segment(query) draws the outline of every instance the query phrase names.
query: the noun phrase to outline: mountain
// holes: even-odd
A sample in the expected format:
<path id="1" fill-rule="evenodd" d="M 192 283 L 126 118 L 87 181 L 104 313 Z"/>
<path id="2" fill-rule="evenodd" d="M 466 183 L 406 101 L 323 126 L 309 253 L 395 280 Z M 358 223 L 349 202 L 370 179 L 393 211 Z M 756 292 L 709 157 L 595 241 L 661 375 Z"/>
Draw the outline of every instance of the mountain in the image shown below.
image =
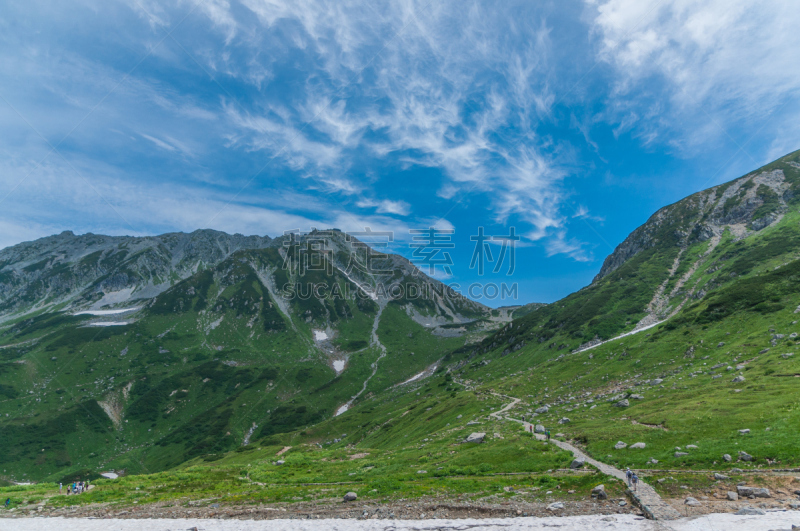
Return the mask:
<path id="1" fill-rule="evenodd" d="M 252 439 L 318 422 L 350 407 L 357 397 L 380 392 L 430 367 L 450 349 L 481 337 L 507 317 L 460 296 L 398 255 L 381 254 L 336 229 L 278 238 L 232 236 L 212 231 L 138 238 L 61 234 L 1 251 L 0 288 L 4 322 L 0 326 L 0 397 L 0 442 L 7 450 L 0 455 L 0 465 L 9 472 L 40 478 L 67 471 L 107 466 L 139 472 L 165 469 L 202 454 L 232 449 Z"/>
<path id="2" fill-rule="evenodd" d="M 0 323 L 12 316 L 48 309 L 87 306 L 102 307 L 107 304 L 122 303 L 132 300 L 151 298 L 200 269 L 213 266 L 241 249 L 261 249 L 269 246 L 272 240 L 268 237 L 232 235 L 210 230 L 199 230 L 190 234 L 174 233 L 151 237 L 114 237 L 90 234 L 77 236 L 70 231 L 0 250 Z"/>
<path id="3" fill-rule="evenodd" d="M 573 488 L 547 471 L 570 466 L 571 455 L 552 446 L 539 447 L 513 420 L 523 416 L 578 444 L 599 461 L 646 470 L 662 494 L 707 496 L 709 488 L 731 489 L 745 477 L 739 470 L 800 467 L 798 388 L 800 331 L 800 150 L 733 181 L 697 193 L 660 210 L 616 247 L 591 284 L 555 303 L 491 310 L 452 295 L 400 257 L 373 255 L 375 269 L 349 268 L 348 238 L 337 231 L 271 240 L 261 248 L 243 249 L 198 270 L 153 297 L 138 299 L 115 314 L 97 307 L 110 294 L 83 287 L 78 296 L 51 306 L 22 306 L 1 327 L 0 437 L 2 466 L 8 479 L 88 476 L 103 470 L 142 474 L 124 485 L 143 486 L 151 500 L 221 498 L 201 485 L 222 482 L 235 499 L 255 503 L 328 498 L 329 482 L 338 482 L 368 499 L 392 499 L 471 491 L 479 498 L 497 494 L 499 473 L 527 472 L 538 489 Z M 100 484 L 98 500 L 133 500 L 132 495 Z M 722 470 L 732 479 L 711 484 L 707 477 L 675 471 Z M 485 433 L 484 445 L 461 444 L 471 432 Z M 430 297 L 408 296 L 419 291 L 432 292 Z M 327 286 L 315 293 L 308 286 Z"/>
<path id="4" fill-rule="evenodd" d="M 618 466 L 671 471 L 652 473 L 652 479 L 665 478 L 664 492 L 673 496 L 687 496 L 668 475 L 679 469 L 720 470 L 741 482 L 740 469 L 799 467 L 800 446 L 795 435 L 800 416 L 798 387 L 800 332 L 800 155 L 799 150 L 742 177 L 695 194 L 659 210 L 615 249 L 591 284 L 555 303 L 533 308 L 479 342 L 466 344 L 447 354 L 436 374 L 365 400 L 347 414 L 277 439 L 274 443 L 327 442 L 337 433 L 348 433 L 347 443 L 362 451 L 408 459 L 424 445 L 439 467 L 456 466 L 458 455 L 448 456 L 457 441 L 474 431 L 500 434 L 473 460 L 489 462 L 522 444 L 518 434 L 491 411 L 511 404 L 507 415 L 540 424 L 580 445 L 594 458 Z M 542 472 L 539 464 L 520 454 L 512 466 L 495 465 L 493 471 Z M 425 416 L 414 415 L 421 407 Z"/>

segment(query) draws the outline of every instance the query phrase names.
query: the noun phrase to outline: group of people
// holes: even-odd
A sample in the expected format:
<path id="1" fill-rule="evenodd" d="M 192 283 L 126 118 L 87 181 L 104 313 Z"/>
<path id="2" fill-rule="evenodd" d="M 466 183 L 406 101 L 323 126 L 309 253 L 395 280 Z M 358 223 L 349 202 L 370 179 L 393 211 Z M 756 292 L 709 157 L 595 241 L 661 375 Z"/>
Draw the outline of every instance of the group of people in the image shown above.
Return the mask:
<path id="1" fill-rule="evenodd" d="M 629 489 L 630 487 L 634 491 L 638 491 L 638 485 L 639 479 L 635 472 L 633 472 L 630 468 L 626 468 L 626 478 Z"/>
<path id="2" fill-rule="evenodd" d="M 549 441 L 551 437 L 550 431 L 546 429 L 544 433 L 545 437 L 546 435 L 546 440 L 548 440 Z M 529 425 L 529 429 L 530 433 L 533 433 L 534 431 L 534 427 L 531 423 L 531 425 Z M 524 418 L 523 416 L 523 420 L 524 422 Z"/>
<path id="3" fill-rule="evenodd" d="M 89 485 L 88 479 L 87 481 L 81 481 L 73 482 L 70 486 L 68 483 L 66 493 L 67 495 L 74 494 L 79 494 L 88 491 Z M 63 489 L 63 484 L 59 482 L 59 493 L 62 493 Z"/>

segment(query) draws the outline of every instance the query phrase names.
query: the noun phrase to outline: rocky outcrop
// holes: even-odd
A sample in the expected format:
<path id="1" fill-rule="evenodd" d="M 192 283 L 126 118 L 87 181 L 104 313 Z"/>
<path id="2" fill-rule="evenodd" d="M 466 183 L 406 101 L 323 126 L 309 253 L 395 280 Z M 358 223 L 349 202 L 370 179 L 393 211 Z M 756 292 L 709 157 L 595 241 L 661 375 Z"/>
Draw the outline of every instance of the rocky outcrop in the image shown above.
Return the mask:
<path id="1" fill-rule="evenodd" d="M 721 233 L 725 226 L 742 225 L 753 231 L 758 231 L 777 221 L 786 209 L 786 201 L 792 198 L 791 186 L 781 169 L 769 171 L 756 172 L 721 185 L 697 193 L 659 210 L 645 223 L 633 231 L 605 260 L 593 283 L 610 274 L 639 253 L 655 246 L 671 245 L 683 247 L 694 241 L 705 241 Z"/>

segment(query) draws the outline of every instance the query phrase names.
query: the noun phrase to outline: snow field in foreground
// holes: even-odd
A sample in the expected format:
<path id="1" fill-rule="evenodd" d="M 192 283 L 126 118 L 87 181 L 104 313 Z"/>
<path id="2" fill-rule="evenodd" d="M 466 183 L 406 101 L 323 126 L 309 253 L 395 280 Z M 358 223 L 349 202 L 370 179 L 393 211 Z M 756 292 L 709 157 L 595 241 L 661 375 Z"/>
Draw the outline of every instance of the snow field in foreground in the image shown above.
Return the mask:
<path id="1" fill-rule="evenodd" d="M 346 519 L 304 520 L 257 520 L 177 519 L 126 519 L 51 518 L 43 517 L 21 518 L 0 518 L 0 529 L 7 531 L 44 531 L 54 529 L 79 529 L 83 531 L 172 531 L 189 529 L 195 527 L 200 531 L 382 531 L 389 529 L 397 531 L 465 531 L 469 530 L 494 531 L 509 531 L 550 530 L 557 528 L 561 531 L 609 531 L 620 529 L 635 531 L 758 531 L 779 528 L 789 528 L 800 523 L 800 511 L 776 511 L 760 516 L 738 516 L 731 514 L 714 514 L 682 519 L 670 522 L 655 522 L 632 515 L 553 517 L 544 518 L 524 517 L 509 519 L 362 520 Z"/>

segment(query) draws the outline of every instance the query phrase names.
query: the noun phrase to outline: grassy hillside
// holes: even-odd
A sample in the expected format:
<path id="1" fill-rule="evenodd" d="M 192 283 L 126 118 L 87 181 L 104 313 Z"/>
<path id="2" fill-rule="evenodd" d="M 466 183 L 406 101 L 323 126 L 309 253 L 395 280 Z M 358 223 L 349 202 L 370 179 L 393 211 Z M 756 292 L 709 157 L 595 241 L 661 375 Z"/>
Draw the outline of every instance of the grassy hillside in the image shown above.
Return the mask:
<path id="1" fill-rule="evenodd" d="M 112 468 L 141 473 L 170 469 L 163 473 L 106 484 L 88 500 L 126 500 L 116 485 L 143 485 L 142 500 L 209 495 L 199 484 L 213 476 L 224 483 L 231 499 L 257 501 L 301 500 L 324 496 L 325 488 L 300 483 L 339 482 L 363 496 L 385 499 L 427 495 L 513 496 L 501 488 L 513 482 L 496 474 L 525 473 L 530 486 L 551 481 L 592 483 L 587 479 L 554 479 L 547 472 L 568 465 L 570 455 L 534 441 L 518 424 L 490 416 L 514 397 L 522 400 L 508 415 L 526 418 L 584 446 L 595 458 L 615 465 L 657 470 L 749 470 L 800 466 L 800 446 L 795 431 L 800 422 L 799 306 L 800 302 L 800 151 L 741 178 L 702 192 L 661 210 L 620 245 L 592 284 L 556 303 L 532 308 L 481 341 L 431 333 L 410 316 L 446 314 L 440 305 L 320 300 L 291 301 L 288 315 L 263 279 L 269 251 L 234 257 L 175 286 L 153 302 L 135 324 L 99 330 L 83 327 L 86 317 L 45 314 L 5 326 L 2 370 L 10 383 L 2 387 L 3 445 L 16 448 L 2 468 L 53 479 L 60 474 Z M 98 412 L 114 395 L 124 404 L 120 425 Z M 331 351 L 347 358 L 347 369 L 337 377 L 329 364 Z M 323 328 L 337 331 L 336 337 L 318 345 L 311 332 Z M 488 434 L 484 445 L 461 444 L 472 431 Z M 354 282 L 336 270 L 322 279 L 330 284 Z M 332 413 L 363 388 L 363 393 L 342 416 Z M 427 368 L 425 376 L 402 383 Z"/>

